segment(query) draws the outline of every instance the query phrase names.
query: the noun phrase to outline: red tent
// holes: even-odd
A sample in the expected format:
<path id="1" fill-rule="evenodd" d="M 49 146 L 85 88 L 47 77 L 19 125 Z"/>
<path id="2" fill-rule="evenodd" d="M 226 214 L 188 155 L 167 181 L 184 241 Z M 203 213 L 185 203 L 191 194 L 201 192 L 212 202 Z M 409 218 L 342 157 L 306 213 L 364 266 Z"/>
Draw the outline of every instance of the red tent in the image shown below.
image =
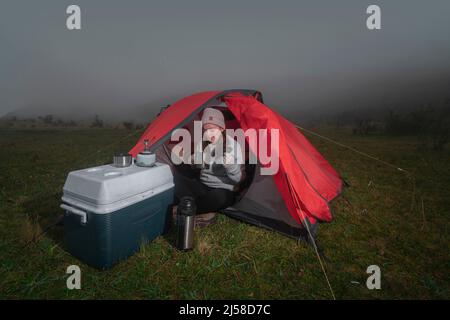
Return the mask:
<path id="1" fill-rule="evenodd" d="M 328 203 L 341 193 L 343 182 L 339 175 L 326 160 L 298 130 L 292 123 L 263 104 L 262 93 L 254 90 L 228 90 L 226 91 L 213 91 L 198 93 L 181 99 L 163 111 L 150 125 L 129 153 L 134 157 L 143 149 L 143 141 L 148 138 L 152 150 L 156 152 L 158 160 L 172 165 L 173 171 L 177 170 L 170 160 L 167 149 L 172 131 L 182 127 L 189 129 L 194 120 L 200 119 L 202 110 L 207 107 L 217 107 L 224 113 L 228 128 L 241 127 L 244 131 L 250 128 L 267 130 L 270 142 L 270 129 L 278 129 L 279 135 L 279 169 L 275 175 L 261 175 L 258 169 L 262 166 L 260 161 L 255 165 L 246 165 L 247 178 L 237 201 L 232 207 L 225 209 L 223 213 L 256 225 L 279 231 L 290 236 L 297 237 L 304 234 L 303 227 L 305 223 L 315 231 L 316 222 L 329 222 L 333 219 Z M 249 146 L 249 152 L 258 153 Z"/>

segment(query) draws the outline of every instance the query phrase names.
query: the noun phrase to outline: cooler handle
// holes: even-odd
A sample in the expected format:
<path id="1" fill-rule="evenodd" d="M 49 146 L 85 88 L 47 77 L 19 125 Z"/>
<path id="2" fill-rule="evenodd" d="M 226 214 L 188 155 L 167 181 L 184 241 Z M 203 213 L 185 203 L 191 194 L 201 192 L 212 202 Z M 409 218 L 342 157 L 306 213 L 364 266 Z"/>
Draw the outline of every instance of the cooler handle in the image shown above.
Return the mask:
<path id="1" fill-rule="evenodd" d="M 81 224 L 85 225 L 87 222 L 87 216 L 86 212 L 80 210 L 64 204 L 61 204 L 60 207 L 64 210 L 73 214 L 77 215 L 81 217 Z"/>

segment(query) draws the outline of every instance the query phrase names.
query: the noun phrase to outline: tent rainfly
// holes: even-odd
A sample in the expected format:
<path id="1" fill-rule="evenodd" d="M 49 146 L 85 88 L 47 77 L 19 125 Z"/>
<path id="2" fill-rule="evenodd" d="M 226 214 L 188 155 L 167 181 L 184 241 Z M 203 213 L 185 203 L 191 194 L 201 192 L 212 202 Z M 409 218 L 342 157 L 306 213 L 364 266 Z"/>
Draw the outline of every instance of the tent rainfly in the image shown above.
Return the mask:
<path id="1" fill-rule="evenodd" d="M 266 129 L 270 139 L 271 129 L 278 129 L 278 141 L 279 169 L 274 175 L 262 175 L 260 169 L 264 166 L 257 152 L 246 136 L 246 150 L 256 155 L 257 163 L 245 165 L 246 179 L 234 205 L 223 210 L 222 213 L 257 226 L 277 231 L 294 238 L 304 238 L 308 229 L 314 236 L 318 222 L 331 222 L 333 218 L 329 203 L 341 193 L 343 185 L 343 179 L 328 162 L 293 124 L 264 104 L 261 91 L 237 89 L 233 90 L 200 92 L 181 99 L 163 110 L 148 127 L 129 153 L 134 157 L 143 149 L 144 140 L 148 140 L 152 151 L 156 153 L 158 161 L 170 164 L 174 174 L 178 174 L 179 168 L 171 162 L 169 154 L 171 133 L 178 128 L 193 130 L 193 122 L 200 119 L 204 109 L 208 107 L 217 107 L 224 113 L 227 128 L 258 129 Z"/>

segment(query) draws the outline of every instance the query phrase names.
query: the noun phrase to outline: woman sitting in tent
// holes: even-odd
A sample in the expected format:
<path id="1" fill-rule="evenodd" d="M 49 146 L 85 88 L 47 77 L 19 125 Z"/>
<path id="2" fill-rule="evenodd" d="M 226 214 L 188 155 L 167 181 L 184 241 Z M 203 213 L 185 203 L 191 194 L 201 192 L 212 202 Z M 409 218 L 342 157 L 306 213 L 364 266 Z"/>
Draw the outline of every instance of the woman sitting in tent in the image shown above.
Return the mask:
<path id="1" fill-rule="evenodd" d="M 205 226 L 216 222 L 216 212 L 230 206 L 234 203 L 237 187 L 243 179 L 244 173 L 244 167 L 242 153 L 239 143 L 225 133 L 225 122 L 224 117 L 221 111 L 213 108 L 206 108 L 203 113 L 201 120 L 203 129 L 203 135 L 206 141 L 202 141 L 203 153 L 204 157 L 201 165 L 199 178 L 190 178 L 181 174 L 175 174 L 175 196 L 177 201 L 186 196 L 194 197 L 197 209 L 197 214 L 195 220 L 195 226 L 200 227 Z M 175 205 L 173 212 L 175 215 L 177 208 Z M 222 150 L 215 149 L 222 146 Z M 206 159 L 209 155 L 213 158 Z"/>

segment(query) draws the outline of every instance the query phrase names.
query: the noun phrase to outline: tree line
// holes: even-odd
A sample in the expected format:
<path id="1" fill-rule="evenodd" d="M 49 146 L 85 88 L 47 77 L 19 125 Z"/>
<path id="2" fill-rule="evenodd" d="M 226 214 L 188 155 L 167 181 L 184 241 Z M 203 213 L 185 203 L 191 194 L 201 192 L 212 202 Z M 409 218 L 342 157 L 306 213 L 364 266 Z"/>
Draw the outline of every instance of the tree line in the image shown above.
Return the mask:
<path id="1" fill-rule="evenodd" d="M 0 125 L 4 127 L 29 128 L 56 127 L 54 128 L 89 128 L 110 128 L 132 130 L 139 130 L 144 128 L 144 124 L 128 120 L 114 123 L 108 123 L 102 119 L 97 113 L 92 120 L 81 121 L 69 120 L 64 120 L 51 114 L 43 116 L 39 116 L 36 118 L 26 118 L 22 119 L 16 116 L 9 117 L 0 121 Z"/>

